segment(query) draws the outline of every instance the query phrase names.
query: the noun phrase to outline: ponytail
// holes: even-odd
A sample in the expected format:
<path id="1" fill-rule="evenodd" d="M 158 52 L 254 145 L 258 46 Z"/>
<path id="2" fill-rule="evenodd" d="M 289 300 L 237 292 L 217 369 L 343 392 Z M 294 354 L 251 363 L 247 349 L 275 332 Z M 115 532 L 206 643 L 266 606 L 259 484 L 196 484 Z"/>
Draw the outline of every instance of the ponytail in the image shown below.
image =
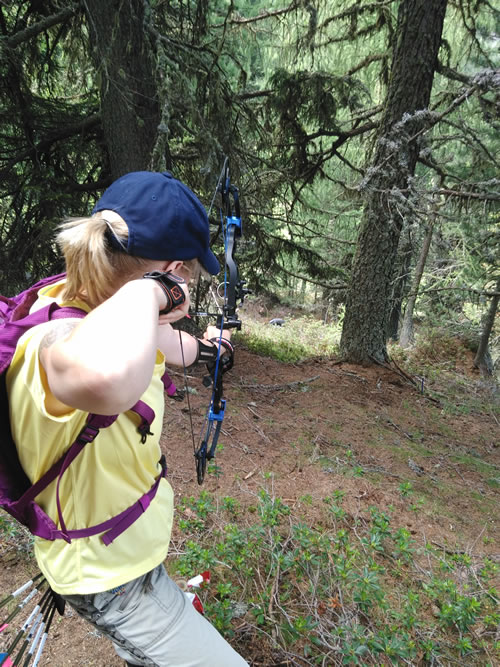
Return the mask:
<path id="1" fill-rule="evenodd" d="M 84 299 L 91 307 L 95 307 L 108 298 L 126 281 L 142 275 L 151 264 L 150 260 L 129 255 L 115 248 L 116 245 L 127 248 L 128 228 L 122 218 L 112 212 L 97 212 L 93 217 L 67 218 L 60 227 L 56 240 L 65 258 L 67 277 L 63 298 L 68 301 L 77 298 Z M 113 243 L 110 242 L 110 234 L 114 236 Z"/>

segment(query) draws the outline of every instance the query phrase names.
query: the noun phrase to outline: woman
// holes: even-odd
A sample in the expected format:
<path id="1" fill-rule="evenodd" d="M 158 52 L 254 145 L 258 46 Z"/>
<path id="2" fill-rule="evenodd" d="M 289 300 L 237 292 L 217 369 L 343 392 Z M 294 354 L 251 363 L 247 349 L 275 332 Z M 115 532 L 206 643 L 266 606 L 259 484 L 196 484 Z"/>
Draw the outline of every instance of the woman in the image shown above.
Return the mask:
<path id="1" fill-rule="evenodd" d="M 209 247 L 208 217 L 201 203 L 187 187 L 167 173 L 133 172 L 121 177 L 107 189 L 95 207 L 92 217 L 67 220 L 56 238 L 66 260 L 66 278 L 42 289 L 33 309 L 54 301 L 60 305 L 77 307 L 89 313 L 82 319 L 61 319 L 33 327 L 20 339 L 7 378 L 13 435 L 24 470 L 32 481 L 39 479 L 78 436 L 89 414 L 120 415 L 110 427 L 102 429 L 94 443 L 88 444 L 62 476 L 57 494 L 54 482 L 36 499 L 55 522 L 62 516 L 68 530 L 89 528 L 121 513 L 147 492 L 161 475 L 159 442 L 163 420 L 164 400 L 162 379 L 165 363 L 179 365 L 213 361 L 218 347 L 217 328 L 209 327 L 202 340 L 174 330 L 170 324 L 186 315 L 190 304 L 187 282 L 202 270 L 215 275 L 221 267 Z M 247 664 L 194 608 L 179 588 L 169 579 L 163 567 L 172 528 L 173 493 L 169 483 L 161 478 L 155 495 L 138 519 L 106 545 L 101 534 L 69 541 L 35 539 L 35 556 L 51 587 L 112 641 L 118 654 L 130 665 L 239 667 Z M 155 411 L 148 433 L 138 430 L 139 420 L 131 408 L 140 400 Z M 229 332 L 224 332 L 223 345 L 230 350 Z"/>

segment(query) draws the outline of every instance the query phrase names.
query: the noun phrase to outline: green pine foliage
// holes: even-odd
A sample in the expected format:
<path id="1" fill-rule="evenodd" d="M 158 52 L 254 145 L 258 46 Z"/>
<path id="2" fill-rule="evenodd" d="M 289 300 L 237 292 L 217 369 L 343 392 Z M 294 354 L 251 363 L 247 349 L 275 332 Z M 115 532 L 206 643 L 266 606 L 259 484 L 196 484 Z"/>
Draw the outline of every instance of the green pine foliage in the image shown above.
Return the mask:
<path id="1" fill-rule="evenodd" d="M 369 176 L 367 172 L 386 96 L 396 35 L 398 3 L 354 3 L 347 0 L 270 6 L 260 0 L 250 0 L 238 6 L 221 2 L 142 2 L 127 0 L 129 8 L 144 11 L 142 30 L 153 60 L 159 115 L 151 158 L 142 168 L 168 169 L 192 186 L 209 208 L 224 155 L 229 155 L 233 180 L 240 188 L 244 230 L 239 257 L 242 273 L 257 293 L 281 295 L 293 291 L 298 280 L 307 286 L 296 298 L 320 298 L 325 308 L 338 309 L 345 301 Z M 1 5 L 2 55 L 0 62 L 2 133 L 0 137 L 0 291 L 11 293 L 40 277 L 63 268 L 51 240 L 57 224 L 64 216 L 86 214 L 111 178 L 110 161 L 113 148 L 107 141 L 102 119 L 103 97 L 109 86 L 120 86 L 127 62 L 118 71 L 118 80 L 108 80 L 106 57 L 96 64 L 91 17 L 81 4 L 63 6 L 58 0 L 41 3 L 26 1 Z M 438 207 L 437 227 L 417 304 L 417 318 L 464 321 L 473 309 L 476 330 L 489 298 L 478 299 L 479 292 L 491 292 L 497 280 L 498 234 L 498 145 L 498 56 L 495 48 L 499 16 L 490 2 L 461 0 L 449 4 L 430 107 L 419 112 L 424 120 L 417 168 L 404 208 L 395 193 L 394 205 L 404 217 L 405 243 L 395 267 L 394 309 L 404 309 L 413 269 L 432 207 Z M 109 32 L 112 37 L 126 13 L 120 12 Z M 219 237 L 213 248 L 224 253 Z M 219 222 L 213 208 L 211 217 L 215 227 Z"/>

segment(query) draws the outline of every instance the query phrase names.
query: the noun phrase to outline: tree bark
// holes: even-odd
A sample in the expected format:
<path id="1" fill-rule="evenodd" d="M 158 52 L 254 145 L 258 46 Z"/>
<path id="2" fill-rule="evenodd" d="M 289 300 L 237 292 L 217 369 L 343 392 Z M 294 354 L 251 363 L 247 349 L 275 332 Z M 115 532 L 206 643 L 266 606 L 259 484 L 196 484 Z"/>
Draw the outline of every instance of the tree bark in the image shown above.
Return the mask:
<path id="1" fill-rule="evenodd" d="M 401 315 L 401 309 L 404 298 L 407 293 L 407 285 L 410 273 L 413 250 L 410 228 L 408 227 L 403 234 L 403 240 L 399 243 L 397 262 L 398 270 L 399 274 L 394 282 L 392 293 L 390 311 L 387 334 L 388 339 L 397 340 Z"/>
<path id="2" fill-rule="evenodd" d="M 415 134 L 424 127 L 426 113 L 421 112 L 428 107 L 440 43 L 447 0 L 402 0 L 399 6 L 397 35 L 386 103 L 379 130 L 374 159 L 362 185 L 365 195 L 365 204 L 347 300 L 341 343 L 341 355 L 354 363 L 383 362 L 387 360 L 386 337 L 393 273 L 403 219 L 412 214 L 408 201 L 419 149 Z"/>
<path id="3" fill-rule="evenodd" d="M 500 290 L 500 280 L 499 280 L 496 288 L 497 294 L 492 297 L 490 304 L 484 323 L 479 345 L 473 364 L 477 368 L 485 375 L 491 375 L 493 371 L 490 357 L 488 349 L 489 338 L 493 327 L 500 298 L 499 292 Z"/>
<path id="4" fill-rule="evenodd" d="M 160 114 L 154 64 L 154 52 L 145 29 L 145 12 L 149 4 L 143 0 L 86 0 L 85 5 L 94 61 L 100 77 L 102 122 L 112 181 L 127 172 L 148 169 L 160 118 Z"/>
<path id="5" fill-rule="evenodd" d="M 413 314 L 416 301 L 420 285 L 432 239 L 434 224 L 432 219 L 427 230 L 421 252 L 416 266 L 414 278 L 411 290 L 408 299 L 401 329 L 399 340 L 399 345 L 403 348 L 411 347 L 414 343 L 414 337 Z"/>

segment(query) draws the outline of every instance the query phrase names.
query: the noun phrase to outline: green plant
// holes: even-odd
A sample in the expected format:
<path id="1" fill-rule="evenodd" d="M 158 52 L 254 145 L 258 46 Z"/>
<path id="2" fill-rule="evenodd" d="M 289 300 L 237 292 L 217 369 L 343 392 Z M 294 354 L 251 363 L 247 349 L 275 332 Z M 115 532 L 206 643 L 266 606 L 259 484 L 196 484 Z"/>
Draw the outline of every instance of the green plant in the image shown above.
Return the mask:
<path id="1" fill-rule="evenodd" d="M 399 490 L 402 496 L 405 497 L 409 496 L 413 491 L 413 486 L 411 482 L 402 482 L 399 486 Z"/>
<path id="2" fill-rule="evenodd" d="M 345 494 L 340 488 L 324 498 L 319 506 L 326 520 L 310 526 L 299 519 L 282 499 L 263 487 L 257 495 L 253 512 L 237 513 L 234 501 L 226 496 L 219 504 L 209 494 L 184 500 L 184 506 L 203 520 L 203 531 L 193 524 L 193 539 L 187 539 L 175 563 L 177 572 L 186 577 L 210 568 L 213 582 L 203 593 L 206 613 L 224 635 L 235 638 L 235 617 L 245 614 L 259 631 L 260 642 L 273 636 L 273 647 L 278 646 L 284 654 L 303 655 L 311 664 L 354 665 L 377 664 L 416 664 L 419 655 L 428 661 L 456 662 L 466 655 L 471 665 L 487 664 L 485 658 L 496 651 L 495 632 L 500 615 L 498 608 L 498 590 L 493 586 L 497 565 L 486 557 L 480 567 L 464 554 L 444 554 L 428 544 L 419 545 L 405 526 L 394 525 L 393 508 L 372 506 L 364 516 L 354 519 L 343 510 Z M 422 569 L 418 556 L 425 552 L 426 568 Z M 480 637 L 472 631 L 480 624 L 484 629 Z M 332 649 L 338 657 L 339 663 L 331 661 Z M 313 508 L 316 499 L 307 497 Z"/>
<path id="3" fill-rule="evenodd" d="M 240 503 L 234 498 L 227 496 L 222 500 L 224 510 L 226 510 L 232 517 L 236 517 L 238 515 L 240 508 Z"/>
<path id="4" fill-rule="evenodd" d="M 372 606 L 376 604 L 380 605 L 385 604 L 385 594 L 379 580 L 378 575 L 365 566 L 359 575 L 353 575 L 353 601 L 359 606 L 362 611 L 368 611 Z"/>
<path id="5" fill-rule="evenodd" d="M 182 576 L 193 576 L 193 574 L 209 569 L 215 565 L 215 555 L 212 549 L 206 548 L 191 540 L 188 540 L 185 545 L 185 553 L 177 559 L 176 566 L 176 571 Z"/>
<path id="6" fill-rule="evenodd" d="M 393 538 L 395 543 L 394 556 L 397 558 L 401 558 L 407 561 L 413 560 L 414 546 L 414 542 L 409 531 L 405 527 L 401 527 L 394 533 Z"/>
<path id="7" fill-rule="evenodd" d="M 29 557 L 31 557 L 34 543 L 34 537 L 25 527 L 2 511 L 0 513 L 0 536 L 8 543 L 13 545 L 16 550 L 24 553 Z"/>
<path id="8" fill-rule="evenodd" d="M 461 656 L 465 655 L 473 650 L 472 640 L 468 637 L 462 637 L 456 642 L 456 647 L 459 652 Z"/>
<path id="9" fill-rule="evenodd" d="M 339 490 L 335 490 L 330 497 L 329 496 L 324 499 L 324 503 L 328 506 L 328 510 L 331 515 L 337 520 L 342 520 L 346 515 L 346 511 L 341 507 L 345 494 L 345 492 Z"/>
<path id="10" fill-rule="evenodd" d="M 262 522 L 264 526 L 272 527 L 279 524 L 283 516 L 286 516 L 290 514 L 290 508 L 279 498 L 272 498 L 263 488 L 259 493 L 261 503 L 259 506 L 259 511 Z"/>
<path id="11" fill-rule="evenodd" d="M 184 532 L 196 531 L 200 532 L 205 528 L 206 522 L 211 513 L 215 511 L 216 506 L 211 496 L 206 491 L 202 491 L 197 499 L 193 496 L 187 497 L 183 497 L 180 502 L 178 508 L 181 517 L 178 522 L 180 529 Z"/>
<path id="12" fill-rule="evenodd" d="M 325 325 L 319 320 L 311 316 L 289 319 L 284 327 L 269 327 L 269 325 L 253 321 L 245 322 L 241 338 L 247 347 L 258 354 L 271 357 L 283 362 L 294 363 L 319 356 L 327 358 L 337 353 L 341 330 L 338 324 Z M 302 389 L 307 392 L 307 385 L 303 385 Z"/>
<path id="13" fill-rule="evenodd" d="M 414 502 L 410 503 L 409 507 L 412 512 L 418 513 L 421 509 L 425 503 L 425 501 L 423 498 L 419 498 Z"/>

